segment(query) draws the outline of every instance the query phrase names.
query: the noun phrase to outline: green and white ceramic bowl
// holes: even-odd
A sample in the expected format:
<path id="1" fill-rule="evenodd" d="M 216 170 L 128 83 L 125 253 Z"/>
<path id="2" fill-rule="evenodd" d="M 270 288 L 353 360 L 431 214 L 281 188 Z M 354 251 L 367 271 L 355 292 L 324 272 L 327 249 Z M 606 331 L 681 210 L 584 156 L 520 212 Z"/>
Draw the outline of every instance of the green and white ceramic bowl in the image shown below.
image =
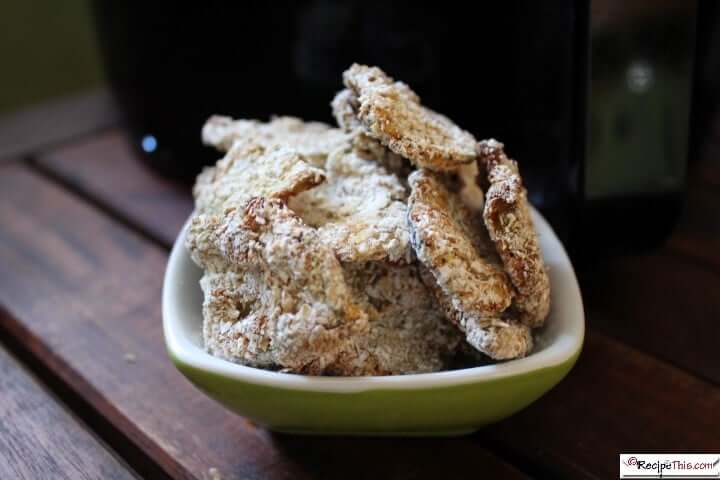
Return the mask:
<path id="1" fill-rule="evenodd" d="M 398 435 L 450 435 L 467 433 L 511 415 L 529 405 L 558 383 L 574 365 L 580 353 L 584 335 L 584 315 L 580 291 L 572 266 L 562 245 L 549 225 L 541 215 L 533 211 L 544 257 L 549 268 L 552 288 L 552 310 L 545 327 L 537 333 L 535 350 L 526 358 L 472 368 L 434 373 L 379 377 L 316 377 L 274 372 L 239 365 L 209 355 L 203 348 L 201 333 L 201 314 L 202 294 L 198 283 L 201 273 L 184 249 L 185 227 L 178 238 L 170 256 L 164 280 L 163 301 L 163 322 L 167 350 L 177 368 L 198 388 L 236 413 L 276 431 L 319 434 Z"/>

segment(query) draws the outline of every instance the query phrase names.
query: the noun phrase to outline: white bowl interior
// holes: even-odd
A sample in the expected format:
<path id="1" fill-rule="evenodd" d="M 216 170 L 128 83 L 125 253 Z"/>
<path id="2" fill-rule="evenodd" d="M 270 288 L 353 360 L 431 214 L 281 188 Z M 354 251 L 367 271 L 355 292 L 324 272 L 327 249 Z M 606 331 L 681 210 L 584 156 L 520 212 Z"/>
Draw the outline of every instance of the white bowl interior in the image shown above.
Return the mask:
<path id="1" fill-rule="evenodd" d="M 202 273 L 200 268 L 194 264 L 184 246 L 187 224 L 180 233 L 170 255 L 164 279 L 163 296 L 163 324 L 167 348 L 181 361 L 194 367 L 243 381 L 285 388 L 320 391 L 349 392 L 373 389 L 406 389 L 429 388 L 475 382 L 525 373 L 534 370 L 553 366 L 564 362 L 580 349 L 584 335 L 584 313 L 580 291 L 572 265 L 561 243 L 548 223 L 534 208 L 533 219 L 540 238 L 541 247 L 551 280 L 551 311 L 545 326 L 535 334 L 536 346 L 533 353 L 524 358 L 500 363 L 464 369 L 432 373 L 376 377 L 316 377 L 275 372 L 239 365 L 213 356 L 204 351 L 201 331 L 202 325 L 202 293 L 198 283 Z"/>

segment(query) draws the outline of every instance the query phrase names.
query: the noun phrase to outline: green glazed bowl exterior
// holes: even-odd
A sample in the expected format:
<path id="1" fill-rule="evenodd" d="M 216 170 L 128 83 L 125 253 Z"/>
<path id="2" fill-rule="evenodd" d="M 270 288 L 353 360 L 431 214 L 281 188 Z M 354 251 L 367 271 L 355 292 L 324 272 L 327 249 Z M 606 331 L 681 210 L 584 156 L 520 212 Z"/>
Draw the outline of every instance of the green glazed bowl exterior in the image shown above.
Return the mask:
<path id="1" fill-rule="evenodd" d="M 536 350 L 524 359 L 454 371 L 387 377 L 365 377 L 347 378 L 306 376 L 267 371 L 239 365 L 213 357 L 204 351 L 200 334 L 202 298 L 198 283 L 201 273 L 193 264 L 183 246 L 185 228 L 178 239 L 169 260 L 163 295 L 163 321 L 168 352 L 175 365 L 195 386 L 237 414 L 276 431 L 313 434 L 398 435 L 422 436 L 429 435 L 454 435 L 472 432 L 482 426 L 503 419 L 526 407 L 558 383 L 574 365 L 580 353 L 584 332 L 584 318 L 579 290 L 572 267 L 560 243 L 544 219 L 534 211 L 534 220 L 539 232 L 544 256 L 550 270 L 553 306 L 547 325 L 536 335 Z"/>
<path id="2" fill-rule="evenodd" d="M 236 413 L 273 430 L 293 433 L 376 435 L 385 434 L 414 436 L 455 435 L 473 432 L 480 427 L 507 417 L 526 407 L 559 382 L 573 366 L 577 358 L 577 354 L 559 365 L 511 377 L 445 387 L 398 390 L 377 389 L 359 392 L 340 393 L 285 389 L 244 382 L 195 368 L 174 356 L 173 360 L 178 369 L 198 388 Z"/>

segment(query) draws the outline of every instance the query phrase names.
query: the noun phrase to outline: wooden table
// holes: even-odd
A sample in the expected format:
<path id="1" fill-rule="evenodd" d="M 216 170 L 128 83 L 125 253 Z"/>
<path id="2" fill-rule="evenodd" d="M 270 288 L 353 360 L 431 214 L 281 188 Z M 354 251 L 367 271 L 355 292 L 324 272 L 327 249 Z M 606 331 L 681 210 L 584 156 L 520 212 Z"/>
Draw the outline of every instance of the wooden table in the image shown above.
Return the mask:
<path id="1" fill-rule="evenodd" d="M 112 127 L 47 146 L 37 146 L 0 163 L 0 478 L 203 478 L 207 479 L 314 478 L 617 478 L 619 452 L 720 452 L 720 209 L 720 170 L 715 159 L 693 165 L 685 214 L 676 233 L 656 252 L 613 259 L 582 282 L 588 316 L 588 334 L 578 365 L 560 385 L 525 411 L 467 437 L 440 439 L 336 438 L 288 436 L 270 433 L 230 413 L 192 387 L 171 364 L 165 352 L 161 330 L 160 291 L 168 251 L 191 206 L 190 192 L 149 172 L 133 152 L 123 128 Z"/>

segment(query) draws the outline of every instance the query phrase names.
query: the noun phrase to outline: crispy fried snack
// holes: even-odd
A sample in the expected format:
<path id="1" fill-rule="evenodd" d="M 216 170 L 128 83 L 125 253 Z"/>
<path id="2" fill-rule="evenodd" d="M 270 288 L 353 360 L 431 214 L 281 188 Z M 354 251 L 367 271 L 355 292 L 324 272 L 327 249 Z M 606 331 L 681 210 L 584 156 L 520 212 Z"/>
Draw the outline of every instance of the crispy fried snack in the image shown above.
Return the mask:
<path id="1" fill-rule="evenodd" d="M 321 239 L 334 250 L 342 262 L 361 262 L 387 260 L 391 262 L 410 263 L 412 256 L 409 240 L 410 235 L 406 220 L 407 207 L 405 202 L 407 194 L 397 177 L 391 174 L 376 162 L 361 157 L 353 149 L 334 151 L 328 158 L 325 173 L 327 181 L 291 199 L 289 205 L 307 224 L 317 228 Z"/>
<path id="2" fill-rule="evenodd" d="M 358 117 L 360 102 L 353 90 L 347 88 L 338 92 L 331 103 L 333 114 L 339 126 L 345 131 L 353 134 L 353 146 L 360 155 L 376 161 L 382 165 L 390 172 L 395 174 L 403 181 L 413 170 L 406 160 L 402 157 L 384 147 L 379 141 L 372 137 Z M 459 165 L 453 172 L 458 178 L 460 182 L 460 194 L 462 199 L 468 207 L 476 211 L 481 211 L 484 204 L 484 195 L 482 189 L 478 186 L 479 172 L 477 163 L 474 159 L 468 163 Z M 407 92 L 413 101 L 419 102 L 419 98 L 412 93 L 406 85 L 398 83 L 400 89 Z M 384 80 L 386 85 L 392 85 L 392 80 L 385 76 Z"/>
<path id="3" fill-rule="evenodd" d="M 426 170 L 419 170 L 409 177 L 411 192 L 409 201 L 408 218 L 411 228 L 411 242 L 419 260 L 427 269 L 422 278 L 435 294 L 447 317 L 465 333 L 468 343 L 480 351 L 495 359 L 504 359 L 525 355 L 532 346 L 529 329 L 508 320 L 501 320 L 512 299 L 512 288 L 507 277 L 503 271 L 481 224 L 469 209 L 464 206 L 458 195 L 449 192 L 438 175 Z"/>
<path id="4" fill-rule="evenodd" d="M 340 97 L 333 102 L 333 108 L 340 125 L 352 129 L 356 124 L 352 112 L 365 129 L 366 134 L 378 140 L 394 152 L 408 159 L 416 165 L 436 171 L 455 170 L 458 166 L 471 162 L 476 158 L 474 137 L 469 133 L 461 129 L 446 117 L 421 105 L 419 98 L 405 83 L 395 81 L 378 68 L 355 64 L 343 73 L 344 83 L 351 93 L 341 92 Z"/>
<path id="5" fill-rule="evenodd" d="M 457 175 L 461 184 L 459 192 L 460 197 L 464 204 L 473 211 L 482 211 L 484 206 L 484 194 L 478 183 L 479 177 L 479 169 L 476 161 L 472 161 L 471 163 L 462 165 L 457 169 Z"/>
<path id="6" fill-rule="evenodd" d="M 358 155 L 364 158 L 375 161 L 385 168 L 388 172 L 396 175 L 405 186 L 406 179 L 413 169 L 410 162 L 381 144 L 378 140 L 367 134 L 365 128 L 357 117 L 357 110 L 360 106 L 356 95 L 350 89 L 344 89 L 337 93 L 331 104 L 334 116 L 339 126 L 351 135 L 353 148 Z"/>
<path id="7" fill-rule="evenodd" d="M 252 196 L 260 196 L 278 198 L 285 198 L 308 189 L 321 183 L 325 178 L 324 171 L 307 163 L 295 150 L 284 147 L 268 147 L 252 142 L 237 142 L 214 167 L 206 169 L 199 175 L 193 190 L 197 213 L 220 213 L 227 208 L 241 208 Z"/>
<path id="8" fill-rule="evenodd" d="M 203 334 L 206 348 L 212 354 L 248 365 L 309 374 L 320 374 L 335 361 L 351 337 L 362 334 L 367 328 L 367 316 L 355 300 L 345 282 L 342 268 L 331 249 L 326 246 L 314 229 L 307 226 L 278 199 L 255 197 L 248 201 L 244 209 L 229 209 L 223 216 L 201 215 L 195 218 L 194 226 L 203 232 L 202 241 L 191 246 L 193 258 L 207 270 L 200 284 L 206 297 L 203 306 L 204 321 Z"/>
<path id="9" fill-rule="evenodd" d="M 447 367 L 449 359 L 453 356 L 462 340 L 460 332 L 447 322 L 432 296 L 420 279 L 415 265 L 396 266 L 383 262 L 370 262 L 344 265 L 346 281 L 353 291 L 364 311 L 368 312 L 368 331 L 352 337 L 336 361 L 329 369 L 335 375 L 390 375 L 438 371 Z"/>
<path id="10" fill-rule="evenodd" d="M 193 260 L 204 268 L 203 338 L 209 353 L 246 365 L 307 374 L 346 375 L 389 375 L 439 371 L 452 366 L 457 354 L 471 358 L 504 360 L 528 355 L 534 345 L 530 329 L 542 324 L 549 311 L 550 287 L 517 165 L 505 156 L 502 144 L 492 140 L 479 142 L 446 117 L 423 106 L 419 98 L 405 83 L 397 82 L 378 68 L 355 64 L 342 74 L 345 87 L 330 103 L 339 128 L 291 117 L 277 117 L 266 123 L 213 115 L 203 126 L 203 142 L 227 153 L 215 166 L 200 173 L 193 191 L 197 203 L 185 241 Z"/>
<path id="11" fill-rule="evenodd" d="M 357 113 L 360 105 L 357 97 L 352 90 L 345 88 L 336 94 L 331 103 L 333 115 L 339 127 L 346 132 L 352 132 L 358 130 L 364 130 L 364 126 L 357 117 Z"/>
<path id="12" fill-rule="evenodd" d="M 202 130 L 202 138 L 204 143 L 224 152 L 228 151 L 234 143 L 251 141 L 266 147 L 283 147 L 295 150 L 299 154 L 309 163 L 315 166 L 323 166 L 327 155 L 337 148 L 345 147 L 350 141 L 350 135 L 343 131 L 320 122 L 306 122 L 298 118 L 285 116 L 277 117 L 266 123 L 255 120 L 234 120 L 230 117 L 214 115 L 207 120 Z"/>
<path id="13" fill-rule="evenodd" d="M 530 328 L 522 324 L 507 311 L 494 316 L 485 317 L 474 313 L 469 313 L 456 308 L 451 297 L 443 292 L 428 269 L 421 267 L 421 277 L 435 297 L 446 318 L 458 327 L 460 331 L 465 332 L 465 340 L 469 346 L 495 360 L 504 360 L 526 356 L 532 349 L 533 343 Z"/>
<path id="14" fill-rule="evenodd" d="M 453 303 L 463 310 L 486 315 L 499 314 L 510 305 L 512 298 L 512 288 L 505 274 L 481 236 L 483 228 L 476 218 L 462 203 L 457 195 L 449 192 L 438 175 L 426 170 L 420 170 L 413 173 L 409 180 L 411 191 L 408 208 L 408 219 L 411 229 L 411 242 L 419 261 L 429 269 L 441 289 L 453 298 Z"/>
<path id="15" fill-rule="evenodd" d="M 550 284 L 539 245 L 539 240 L 531 219 L 527 194 L 518 171 L 517 163 L 505 156 L 503 144 L 491 139 L 477 143 L 478 154 L 489 184 L 483 216 L 491 237 L 503 262 L 506 271 L 517 291 L 514 301 L 514 305 L 520 315 L 520 320 L 527 325 L 533 327 L 541 326 L 548 314 L 550 306 Z"/>

